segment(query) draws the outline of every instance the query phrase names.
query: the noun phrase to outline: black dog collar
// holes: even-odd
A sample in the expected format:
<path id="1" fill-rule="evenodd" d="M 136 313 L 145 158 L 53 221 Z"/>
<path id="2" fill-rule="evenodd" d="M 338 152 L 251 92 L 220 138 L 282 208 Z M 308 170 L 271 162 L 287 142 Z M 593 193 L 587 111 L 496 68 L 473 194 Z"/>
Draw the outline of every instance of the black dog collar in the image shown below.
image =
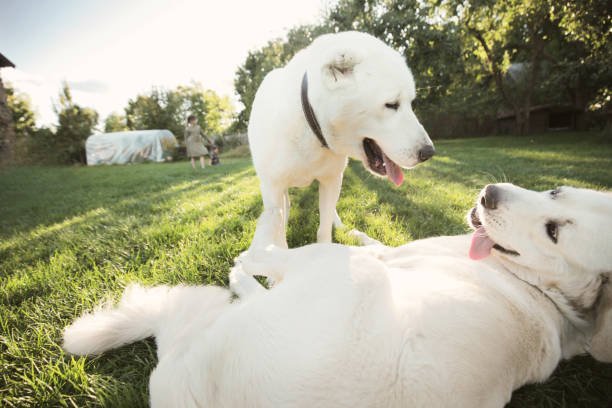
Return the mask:
<path id="1" fill-rule="evenodd" d="M 330 149 L 322 133 L 322 130 L 311 105 L 308 98 L 308 82 L 307 73 L 305 72 L 302 79 L 301 88 L 301 99 L 303 111 L 307 121 L 311 129 L 321 143 L 322 147 Z"/>

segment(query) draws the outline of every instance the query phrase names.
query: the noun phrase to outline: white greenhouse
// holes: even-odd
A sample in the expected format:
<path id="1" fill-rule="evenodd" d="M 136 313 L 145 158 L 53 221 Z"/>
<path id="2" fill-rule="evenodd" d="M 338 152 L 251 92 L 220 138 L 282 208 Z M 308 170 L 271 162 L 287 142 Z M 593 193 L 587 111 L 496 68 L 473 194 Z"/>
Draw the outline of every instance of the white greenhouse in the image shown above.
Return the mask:
<path id="1" fill-rule="evenodd" d="M 178 144 L 174 135 L 168 130 L 137 130 L 133 131 L 118 132 L 95 134 L 89 137 L 86 142 L 86 156 L 88 165 L 137 163 L 147 161 L 161 162 L 172 159 L 172 155 Z"/>

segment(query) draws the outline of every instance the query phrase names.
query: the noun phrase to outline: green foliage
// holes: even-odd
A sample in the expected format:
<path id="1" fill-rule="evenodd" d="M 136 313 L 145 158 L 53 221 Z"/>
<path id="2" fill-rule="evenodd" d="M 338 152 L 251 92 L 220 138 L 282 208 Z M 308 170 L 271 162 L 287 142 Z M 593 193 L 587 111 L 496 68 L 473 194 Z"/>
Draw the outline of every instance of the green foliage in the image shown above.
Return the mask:
<path id="1" fill-rule="evenodd" d="M 104 132 L 106 133 L 115 132 L 119 132 L 123 131 L 128 130 L 127 124 L 126 117 L 120 114 L 114 112 L 109 114 L 105 120 L 104 127 Z"/>
<path id="2" fill-rule="evenodd" d="M 7 105 L 12 114 L 13 124 L 17 138 L 24 138 L 33 133 L 36 126 L 36 116 L 32 109 L 30 97 L 25 94 L 16 92 L 12 87 L 8 86 L 5 89 L 7 97 Z"/>
<path id="3" fill-rule="evenodd" d="M 586 106 L 592 110 L 608 110 L 611 104 L 612 84 L 612 30 L 612 11 L 609 0 L 588 0 L 579 2 L 553 1 L 551 7 L 551 18 L 558 22 L 559 27 L 565 46 L 559 48 L 557 52 L 551 52 L 551 62 L 555 68 L 560 68 L 553 71 L 554 76 L 550 82 L 550 87 L 565 87 L 573 100 L 581 106 Z"/>
<path id="4" fill-rule="evenodd" d="M 187 86 L 179 86 L 173 90 L 154 88 L 147 94 L 138 95 L 129 101 L 125 111 L 125 116 L 113 112 L 104 120 L 104 132 L 145 129 L 168 129 L 181 140 L 188 115 L 193 114 L 197 116 L 203 132 L 222 144 L 222 136 L 231 127 L 234 116 L 234 108 L 229 98 L 218 96 L 214 91 L 204 89 L 199 83 L 193 83 Z M 80 106 L 74 102 L 68 85 L 64 84 L 54 109 L 58 116 L 58 125 L 55 131 L 47 128 L 36 129 L 35 116 L 31 109 L 29 100 L 25 95 L 16 93 L 9 87 L 8 94 L 8 102 L 16 126 L 18 137 L 17 155 L 20 163 L 85 163 L 84 142 L 94 131 L 98 121 L 98 115 L 94 110 Z"/>
<path id="5" fill-rule="evenodd" d="M 52 149 L 49 154 L 56 157 L 58 162 L 63 163 L 86 163 L 85 150 L 85 141 L 94 131 L 98 121 L 98 115 L 96 111 L 90 108 L 82 107 L 73 102 L 69 86 L 64 83 L 58 102 L 54 108 L 58 116 L 58 126 L 53 138 Z"/>
<path id="6" fill-rule="evenodd" d="M 127 121 L 127 127 L 132 130 L 167 129 L 177 136 L 181 134 L 184 126 L 185 116 L 183 108 L 183 99 L 174 91 L 170 91 L 158 88 L 153 88 L 148 94 L 140 95 L 133 99 L 130 99 L 125 109 Z"/>
<path id="7" fill-rule="evenodd" d="M 413 104 L 415 111 L 430 134 L 435 137 L 452 137 L 458 135 L 493 133 L 494 129 L 484 127 L 483 123 L 490 122 L 496 111 L 496 97 L 491 91 L 487 80 L 475 75 L 472 68 L 477 60 L 473 54 L 465 51 L 462 36 L 462 28 L 457 20 L 447 17 L 438 3 L 394 0 L 383 1 L 373 0 L 344 0 L 339 2 L 331 12 L 328 18 L 335 31 L 340 31 L 356 29 L 368 32 L 381 39 L 403 54 L 413 74 L 417 88 L 417 97 Z"/>
<path id="8" fill-rule="evenodd" d="M 478 76 L 491 78 L 503 107 L 512 109 L 516 116 L 518 133 L 528 132 L 530 107 L 538 104 L 551 103 L 570 105 L 582 111 L 604 90 L 609 89 L 612 73 L 609 63 L 610 57 L 610 9 L 605 7 L 605 1 L 565 2 L 554 0 L 511 1 L 497 2 L 477 0 L 441 1 L 442 8 L 457 20 L 462 28 L 462 42 L 465 51 L 476 57 L 478 64 L 470 69 Z"/>
<path id="9" fill-rule="evenodd" d="M 249 158 L 223 159 L 223 164 L 194 173 L 187 163 L 88 167 L 17 167 L 5 171 L 0 178 L 0 371 L 0 404 L 4 407 L 74 406 L 79 407 L 135 407 L 148 405 L 148 376 L 157 362 L 154 343 L 148 339 L 93 358 L 67 356 L 60 347 L 62 329 L 82 313 L 109 299 L 117 299 L 124 287 L 133 281 L 145 284 L 227 284 L 227 275 L 235 257 L 249 246 L 262 207 L 257 178 Z M 337 211 L 347 226 L 359 229 L 389 245 L 399 245 L 412 240 L 443 234 L 459 234 L 467 231 L 464 219 L 480 188 L 488 182 L 511 181 L 528 188 L 549 189 L 563 184 L 600 189 L 612 189 L 612 144 L 597 135 L 581 133 L 528 137 L 497 137 L 437 142 L 437 157 L 407 173 L 407 183 L 398 188 L 369 174 L 360 163 L 352 162 L 346 171 Z M 548 382 L 527 386 L 515 393 L 509 407 L 603 407 L 612 399 L 612 364 L 600 364 L 585 356 L 563 363 Z M 291 248 L 315 241 L 317 226 L 317 185 L 292 191 L 288 238 Z M 335 241 L 348 244 L 354 243 L 345 231 L 336 230 Z"/>
<path id="10" fill-rule="evenodd" d="M 553 18 L 559 18 L 559 24 L 570 41 L 577 41 L 585 44 L 589 44 L 593 49 L 598 50 L 607 48 L 608 53 L 611 46 L 609 42 L 612 34 L 610 30 L 612 23 L 612 15 L 609 0 L 583 0 L 579 2 L 551 1 L 551 14 Z"/>
<path id="11" fill-rule="evenodd" d="M 214 91 L 204 89 L 200 83 L 193 83 L 188 86 L 179 86 L 176 91 L 181 96 L 185 113 L 183 120 L 190 114 L 195 115 L 198 119 L 198 123 L 202 130 L 207 135 L 221 135 L 225 133 L 232 123 L 234 116 L 234 109 L 229 97 L 217 95 Z"/>
<path id="12" fill-rule="evenodd" d="M 125 109 L 127 121 L 127 126 L 130 130 L 147 129 L 167 129 L 180 139 L 183 135 L 187 117 L 192 114 L 198 117 L 200 126 L 206 135 L 221 135 L 230 126 L 234 113 L 233 107 L 228 97 L 221 97 L 211 90 L 206 90 L 198 83 L 193 83 L 188 86 L 180 86 L 173 90 L 154 88 L 147 94 L 140 95 L 129 101 Z"/>
<path id="13" fill-rule="evenodd" d="M 237 130 L 242 130 L 246 129 L 247 124 L 255 94 L 258 88 L 266 74 L 275 68 L 283 66 L 286 62 L 282 57 L 282 50 L 283 48 L 281 40 L 275 40 L 270 42 L 261 49 L 249 52 L 243 65 L 238 68 L 234 82 L 235 91 L 239 96 L 244 108 L 239 114 L 237 118 Z"/>
<path id="14" fill-rule="evenodd" d="M 55 132 L 51 129 L 47 127 L 41 127 L 39 128 L 35 128 L 31 134 L 25 139 L 24 144 L 20 146 L 19 155 L 20 153 L 19 161 L 23 164 L 56 164 L 60 163 L 58 155 L 56 151 L 57 147 L 55 143 Z"/>
<path id="15" fill-rule="evenodd" d="M 13 153 L 13 158 L 16 163 L 30 163 L 35 161 L 32 152 L 41 150 L 42 145 L 38 144 L 39 138 L 33 137 L 37 133 L 36 122 L 36 116 L 32 109 L 30 97 L 25 94 L 17 92 L 9 85 L 5 89 L 7 98 L 7 106 L 11 112 L 16 138 Z"/>
<path id="16" fill-rule="evenodd" d="M 605 110 L 610 103 L 612 77 L 611 10 L 607 0 L 589 0 L 581 2 L 566 2 L 558 0 L 502 1 L 480 0 L 339 0 L 330 10 L 325 20 L 320 25 L 296 28 L 286 38 L 272 41 L 260 49 L 251 51 L 236 73 L 235 86 L 244 106 L 238 117 L 236 129 L 245 129 L 255 93 L 265 74 L 274 68 L 283 66 L 296 51 L 309 43 L 313 33 L 355 30 L 369 32 L 404 54 L 414 76 L 418 88 L 415 110 L 428 129 L 433 128 L 433 136 L 451 136 L 458 131 L 464 134 L 491 133 L 497 111 L 512 109 L 516 115 L 518 133 L 527 132 L 530 108 L 538 104 L 553 103 L 573 106 L 580 110 L 585 108 Z M 443 123 L 451 124 L 445 130 Z"/>
<path id="17" fill-rule="evenodd" d="M 331 31 L 330 27 L 324 25 L 316 26 L 297 26 L 289 31 L 286 39 L 273 39 L 260 49 L 249 52 L 245 61 L 237 70 L 234 82 L 235 91 L 239 96 L 244 108 L 238 115 L 232 130 L 236 132 L 245 131 L 247 126 L 255 94 L 264 78 L 271 70 L 284 66 L 293 56 L 297 52 L 311 43 L 313 39 L 320 35 Z"/>

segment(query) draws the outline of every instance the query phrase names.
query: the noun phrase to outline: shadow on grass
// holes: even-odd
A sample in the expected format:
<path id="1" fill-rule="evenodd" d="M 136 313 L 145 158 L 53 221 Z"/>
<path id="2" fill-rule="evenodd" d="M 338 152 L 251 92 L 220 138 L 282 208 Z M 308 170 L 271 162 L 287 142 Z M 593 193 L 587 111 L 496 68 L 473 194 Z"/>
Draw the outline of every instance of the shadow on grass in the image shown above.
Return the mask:
<path id="1" fill-rule="evenodd" d="M 116 187 L 124 190 L 119 196 L 112 194 L 114 185 L 105 186 L 103 194 L 99 194 L 92 200 L 86 189 L 78 189 L 78 181 L 70 180 L 68 189 L 74 188 L 69 204 L 45 218 L 45 222 L 39 222 L 36 217 L 31 220 L 24 216 L 25 221 L 12 219 L 11 223 L 16 225 L 8 231 L 3 231 L 4 238 L 0 242 L 0 262 L 3 257 L 3 252 L 17 249 L 24 244 L 36 247 L 38 242 L 69 228 L 74 228 L 86 225 L 101 224 L 103 220 L 111 220 L 136 214 L 146 223 L 153 222 L 156 214 L 165 211 L 162 204 L 180 197 L 210 193 L 220 197 L 216 200 L 221 204 L 226 195 L 222 192 L 238 180 L 247 176 L 251 177 L 255 174 L 248 162 L 240 162 L 216 172 L 206 174 L 204 179 L 179 175 L 166 185 L 144 180 L 134 190 L 118 183 Z M 37 190 L 36 201 L 41 203 L 68 200 L 62 196 L 63 192 L 59 192 L 51 187 L 46 190 Z M 37 188 L 24 184 L 20 187 L 25 191 Z M 16 203 L 5 206 L 21 207 Z M 49 241 L 50 246 L 53 250 L 53 242 Z M 80 170 L 89 170 L 87 167 Z M 91 188 L 100 188 L 98 185 Z"/>
<path id="2" fill-rule="evenodd" d="M 348 230 L 355 228 L 368 233 L 374 238 L 379 239 L 390 245 L 406 243 L 410 240 L 423 238 L 436 235 L 460 233 L 465 231 L 465 224 L 462 217 L 449 217 L 448 208 L 433 200 L 416 201 L 408 190 L 395 188 L 385 179 L 376 178 L 366 171 L 360 163 L 352 162 L 345 172 L 342 192 L 338 205 L 338 211 Z M 314 182 L 311 186 L 303 189 L 292 189 L 290 193 L 291 199 L 291 211 L 287 234 L 289 247 L 296 247 L 316 242 L 316 234 L 319 224 L 318 195 L 318 183 Z M 399 234 L 405 239 L 386 241 L 393 234 Z M 380 217 L 384 218 L 385 224 L 379 226 Z M 444 227 L 441 232 L 440 225 Z"/>
<path id="3" fill-rule="evenodd" d="M 8 286 L 3 285 L 0 293 L 3 304 L 18 307 L 25 300 L 54 293 L 56 282 L 46 264 L 56 263 L 55 256 L 74 258 L 74 262 L 69 262 L 61 274 L 75 278 L 111 264 L 116 273 L 106 279 L 120 275 L 122 271 L 148 265 L 160 255 L 160 249 L 166 248 L 170 250 L 189 237 L 188 233 L 198 226 L 201 220 L 208 218 L 214 219 L 236 195 L 241 195 L 242 200 L 235 204 L 236 211 L 214 223 L 214 228 L 201 229 L 201 242 L 231 240 L 231 244 L 224 247 L 210 245 L 211 251 L 198 257 L 204 283 L 226 284 L 227 270 L 233 259 L 240 251 L 246 249 L 244 242 L 249 241 L 252 233 L 250 228 L 261 209 L 259 194 L 243 195 L 239 185 L 250 182 L 253 175 L 252 169 L 245 165 L 243 170 L 227 174 L 218 174 L 208 178 L 205 186 L 191 182 L 173 184 L 160 191 L 155 191 L 130 197 L 74 217 L 63 222 L 22 234 L 0 243 L 0 277 Z M 165 218 L 163 225 L 156 225 L 159 221 L 158 213 L 170 212 L 177 203 L 184 201 L 198 202 L 198 197 L 213 193 L 203 207 L 193 207 L 180 212 L 180 216 L 169 222 Z M 17 273 L 20 277 L 37 264 L 43 264 L 44 273 L 29 275 L 27 284 L 22 283 L 19 277 L 11 282 L 11 277 Z M 183 230 L 179 226 L 193 226 Z"/>
<path id="4" fill-rule="evenodd" d="M 575 357 L 568 361 L 563 361 L 548 380 L 541 384 L 533 384 L 524 386 L 514 392 L 507 408 L 551 408 L 555 407 L 590 408 L 608 408 L 612 406 L 612 364 L 605 364 L 599 362 L 587 355 Z"/>
<path id="5" fill-rule="evenodd" d="M 373 176 L 358 163 L 352 163 L 347 173 L 349 180 L 353 183 L 357 183 L 363 186 L 368 192 L 376 197 L 374 205 L 367 208 L 368 212 L 376 213 L 380 207 L 385 207 L 385 211 L 389 213 L 392 223 L 401 225 L 401 228 L 409 233 L 411 239 L 419 239 L 442 234 L 446 235 L 460 233 L 465 231 L 465 223 L 462 218 L 448 216 L 453 213 L 448 211 L 447 207 L 443 205 L 444 197 L 443 192 L 437 192 L 430 188 L 423 187 L 426 191 L 420 190 L 419 194 L 430 194 L 429 198 L 422 200 L 417 200 L 414 187 L 409 185 L 404 189 L 397 189 L 385 179 L 380 179 Z M 367 225 L 360 221 L 355 225 L 359 229 L 367 229 Z M 350 185 L 347 189 L 347 193 L 352 193 Z M 360 194 L 357 190 L 354 194 Z M 408 180 L 407 185 L 412 181 Z"/>
<path id="6" fill-rule="evenodd" d="M 511 143 L 495 148 L 495 140 L 480 144 L 476 141 L 471 141 L 461 144 L 446 141 L 439 144 L 438 154 L 432 161 L 431 166 L 426 166 L 425 172 L 431 172 L 433 177 L 438 177 L 473 187 L 482 187 L 482 182 L 512 182 L 533 189 L 549 189 L 563 183 L 572 185 L 611 188 L 610 173 L 612 169 L 612 143 L 607 139 L 599 143 L 590 143 L 591 139 L 600 140 L 596 137 L 586 138 L 580 146 L 576 145 L 571 136 L 566 135 L 558 142 L 550 136 L 540 138 L 533 142 L 526 138 L 502 139 Z"/>
<path id="7" fill-rule="evenodd" d="M 316 234 L 319 223 L 318 194 L 318 182 L 314 182 L 309 187 L 297 189 L 290 189 L 290 195 L 291 205 L 289 221 L 287 231 L 287 241 L 290 248 L 298 247 L 316 242 Z"/>
<path id="8" fill-rule="evenodd" d="M 27 233 L 35 229 L 49 226 L 100 208 L 116 208 L 118 203 L 138 205 L 135 201 L 158 195 L 161 199 L 181 190 L 189 190 L 201 184 L 211 184 L 207 191 L 218 192 L 224 187 L 218 183 L 232 181 L 237 174 L 253 173 L 250 161 L 244 159 L 231 161 L 220 166 L 194 171 L 182 163 L 176 164 L 143 164 L 130 166 L 88 167 L 76 167 L 52 168 L 47 172 L 45 168 L 29 167 L 15 168 L 4 173 L 0 183 L 0 214 L 4 215 L 4 220 L 0 219 L 0 238 L 6 240 L 18 232 Z"/>
<path id="9" fill-rule="evenodd" d="M 456 216 L 458 204 L 450 204 L 452 192 L 436 189 L 436 185 L 455 184 L 475 197 L 485 184 L 497 182 L 513 182 L 527 188 L 545 190 L 563 184 L 586 187 L 611 187 L 610 173 L 611 169 L 612 146 L 607 138 L 599 136 L 589 136 L 581 140 L 582 135 L 564 134 L 557 138 L 549 135 L 526 138 L 497 138 L 462 141 L 443 141 L 438 144 L 438 154 L 433 160 L 407 173 L 406 178 L 407 187 L 395 188 L 387 181 L 370 175 L 361 164 L 352 161 L 346 171 L 338 209 L 341 218 L 345 220 L 346 211 L 353 212 L 346 227 L 360 229 L 379 239 L 385 234 L 380 231 L 381 227 L 371 224 L 384 211 L 395 231 L 405 237 L 404 241 L 383 242 L 390 244 L 400 244 L 405 241 L 443 234 L 458 234 L 467 230 L 463 215 L 471 206 L 471 202 L 461 205 L 460 216 Z M 289 246 L 294 247 L 315 242 L 319 219 L 318 206 L 318 186 L 316 182 L 304 189 L 292 189 L 290 193 L 292 203 L 287 235 Z M 580 149 L 568 150 L 567 145 L 586 144 Z M 431 197 L 421 197 L 428 193 Z M 363 197 L 366 202 L 358 202 Z"/>

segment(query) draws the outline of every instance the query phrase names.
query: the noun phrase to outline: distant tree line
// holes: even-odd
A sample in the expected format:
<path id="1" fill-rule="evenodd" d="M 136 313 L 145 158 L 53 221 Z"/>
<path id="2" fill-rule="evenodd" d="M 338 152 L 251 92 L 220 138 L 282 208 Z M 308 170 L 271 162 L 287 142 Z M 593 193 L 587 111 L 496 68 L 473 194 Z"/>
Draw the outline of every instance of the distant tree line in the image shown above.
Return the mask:
<path id="1" fill-rule="evenodd" d="M 230 98 L 217 95 L 214 91 L 205 89 L 198 83 L 193 83 L 187 86 L 180 86 L 171 90 L 156 88 L 145 94 L 141 94 L 130 100 L 124 110 L 124 114 L 113 113 L 106 118 L 104 125 L 104 132 L 141 129 L 168 129 L 176 136 L 181 138 L 186 124 L 186 118 L 191 114 L 195 115 L 201 128 L 207 135 L 216 136 L 224 134 L 230 126 L 234 118 L 234 111 Z"/>
<path id="2" fill-rule="evenodd" d="M 194 83 L 172 89 L 154 88 L 131 99 L 121 113 L 114 113 L 105 118 L 102 130 L 107 132 L 142 129 L 168 129 L 181 139 L 186 116 L 191 113 L 196 115 L 204 132 L 211 136 L 245 131 L 255 93 L 265 75 L 272 69 L 283 66 L 300 50 L 321 34 L 349 30 L 366 31 L 381 39 L 403 54 L 415 77 L 417 92 L 414 108 L 427 130 L 435 137 L 461 136 L 492 133 L 495 129 L 490 127 L 499 111 L 506 110 L 513 112 L 516 134 L 528 133 L 531 108 L 540 104 L 566 104 L 580 111 L 598 113 L 609 122 L 612 105 L 612 42 L 612 15 L 608 0 L 585 0 L 578 2 L 555 0 L 339 0 L 319 24 L 293 27 L 284 38 L 271 40 L 261 48 L 250 51 L 235 74 L 234 86 L 244 109 L 236 115 L 229 99 Z M 8 105 L 13 115 L 17 139 L 16 149 L 17 161 L 65 163 L 85 162 L 84 144 L 87 137 L 97 130 L 98 113 L 74 102 L 68 85 L 64 84 L 54 108 L 57 115 L 57 126 L 37 128 L 28 97 L 7 88 Z"/>
<path id="3" fill-rule="evenodd" d="M 348 30 L 357 30 L 371 33 L 402 53 L 413 72 L 418 90 L 414 107 L 426 127 L 437 128 L 448 136 L 449 130 L 466 133 L 474 132 L 483 121 L 490 121 L 500 109 L 514 112 L 516 133 L 523 134 L 529 131 L 530 108 L 538 104 L 553 103 L 568 105 L 584 111 L 609 112 L 612 94 L 612 45 L 610 41 L 612 18 L 608 0 L 589 0 L 570 2 L 557 0 L 507 1 L 479 0 L 339 0 L 320 24 L 293 28 L 284 39 L 272 40 L 260 49 L 251 51 L 235 74 L 235 88 L 244 107 L 234 125 L 238 130 L 246 128 L 255 91 L 268 71 L 284 65 L 298 51 L 320 34 Z"/>
<path id="4" fill-rule="evenodd" d="M 69 86 L 65 82 L 54 107 L 57 118 L 57 125 L 52 127 L 36 127 L 35 115 L 31 107 L 31 103 L 27 95 L 15 92 L 11 87 L 7 87 L 7 103 L 12 113 L 16 136 L 16 161 L 24 163 L 56 163 L 60 164 L 85 163 L 85 140 L 98 129 L 98 113 L 93 109 L 81 106 L 74 102 Z M 199 83 L 193 83 L 187 86 L 180 86 L 171 90 L 155 88 L 128 101 L 123 114 L 111 113 L 103 122 L 103 132 L 112 132 L 130 130 L 168 129 L 181 141 L 187 116 L 191 114 L 197 115 L 201 127 L 205 133 L 213 138 L 222 136 L 231 125 L 234 118 L 234 109 L 228 97 L 221 97 L 213 91 L 204 89 Z"/>
<path id="5" fill-rule="evenodd" d="M 85 162 L 84 141 L 93 131 L 98 121 L 98 113 L 93 109 L 80 106 L 73 101 L 70 89 L 65 82 L 54 108 L 58 122 L 56 127 L 37 127 L 30 100 L 27 95 L 15 92 L 11 87 L 7 87 L 7 104 L 12 113 L 16 136 L 15 161 L 23 163 L 53 163 L 64 164 Z"/>

